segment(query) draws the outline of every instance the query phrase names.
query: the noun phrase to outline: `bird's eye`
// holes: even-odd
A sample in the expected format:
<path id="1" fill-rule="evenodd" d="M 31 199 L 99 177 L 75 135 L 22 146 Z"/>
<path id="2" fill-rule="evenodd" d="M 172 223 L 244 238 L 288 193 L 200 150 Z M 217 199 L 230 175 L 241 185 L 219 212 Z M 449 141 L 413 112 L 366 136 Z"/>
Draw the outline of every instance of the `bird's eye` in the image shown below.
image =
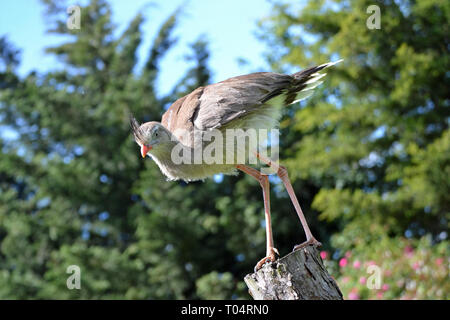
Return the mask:
<path id="1" fill-rule="evenodd" d="M 156 132 L 154 134 L 156 138 L 158 136 L 158 132 Z"/>

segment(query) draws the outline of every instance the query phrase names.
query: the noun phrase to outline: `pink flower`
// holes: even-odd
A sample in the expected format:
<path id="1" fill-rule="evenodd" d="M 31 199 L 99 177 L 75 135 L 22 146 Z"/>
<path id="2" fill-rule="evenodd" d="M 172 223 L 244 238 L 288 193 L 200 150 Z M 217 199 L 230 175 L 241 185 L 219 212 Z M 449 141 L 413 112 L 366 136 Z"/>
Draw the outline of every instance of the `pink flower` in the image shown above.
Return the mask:
<path id="1" fill-rule="evenodd" d="M 356 260 L 355 262 L 354 260 L 353 266 L 355 269 L 359 269 L 361 265 L 362 264 L 358 261 L 360 260 Z"/>
<path id="2" fill-rule="evenodd" d="M 387 284 L 383 284 L 382 289 L 383 291 L 387 291 L 388 290 L 390 286 Z"/>
<path id="3" fill-rule="evenodd" d="M 367 280 L 366 277 L 362 276 L 361 278 L 360 276 L 359 283 L 363 285 L 365 284 Z"/>
<path id="4" fill-rule="evenodd" d="M 418 262 L 415 262 L 412 266 L 413 269 L 415 270 L 419 269 L 420 265 Z"/>
<path id="5" fill-rule="evenodd" d="M 342 283 L 345 284 L 349 282 L 350 278 L 350 277 L 347 276 L 342 278 Z"/>
<path id="6" fill-rule="evenodd" d="M 346 266 L 348 262 L 346 258 L 342 258 L 341 260 L 340 258 L 339 265 L 340 267 L 344 267 Z"/>
<path id="7" fill-rule="evenodd" d="M 357 292 L 351 291 L 348 296 L 348 299 L 351 300 L 359 300 L 360 298 L 359 294 Z"/>
<path id="8" fill-rule="evenodd" d="M 378 299 L 382 299 L 383 297 L 383 293 L 381 292 L 377 292 L 376 296 L 377 296 Z"/>
<path id="9" fill-rule="evenodd" d="M 351 251 L 347 251 L 345 254 L 346 259 L 347 258 L 350 258 L 351 256 Z"/>
<path id="10" fill-rule="evenodd" d="M 441 266 L 444 260 L 443 258 L 437 258 L 435 261 L 436 265 L 440 266 L 440 264 Z"/>
<path id="11" fill-rule="evenodd" d="M 392 271 L 390 270 L 386 270 L 385 272 L 385 276 L 389 277 L 390 276 L 392 275 Z"/>
<path id="12" fill-rule="evenodd" d="M 371 266 L 372 265 L 376 265 L 376 262 L 372 260 L 364 262 L 364 267 Z"/>
<path id="13" fill-rule="evenodd" d="M 410 246 L 406 246 L 404 250 L 404 254 L 408 257 L 412 257 L 414 253 L 414 249 Z"/>
<path id="14" fill-rule="evenodd" d="M 326 259 L 328 257 L 328 253 L 326 251 L 322 251 L 321 250 L 320 255 L 322 259 Z"/>

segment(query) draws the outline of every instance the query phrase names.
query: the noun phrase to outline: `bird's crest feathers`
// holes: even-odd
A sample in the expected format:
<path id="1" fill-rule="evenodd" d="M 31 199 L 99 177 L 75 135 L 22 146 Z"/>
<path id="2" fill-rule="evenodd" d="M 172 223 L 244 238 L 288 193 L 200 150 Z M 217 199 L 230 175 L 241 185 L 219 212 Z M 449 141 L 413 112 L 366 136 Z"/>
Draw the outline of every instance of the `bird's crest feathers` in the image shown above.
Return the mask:
<path id="1" fill-rule="evenodd" d="M 140 142 L 142 145 L 145 141 L 145 136 L 143 130 L 141 129 L 139 124 L 133 115 L 131 115 L 130 118 L 130 125 L 134 135 L 136 142 Z"/>

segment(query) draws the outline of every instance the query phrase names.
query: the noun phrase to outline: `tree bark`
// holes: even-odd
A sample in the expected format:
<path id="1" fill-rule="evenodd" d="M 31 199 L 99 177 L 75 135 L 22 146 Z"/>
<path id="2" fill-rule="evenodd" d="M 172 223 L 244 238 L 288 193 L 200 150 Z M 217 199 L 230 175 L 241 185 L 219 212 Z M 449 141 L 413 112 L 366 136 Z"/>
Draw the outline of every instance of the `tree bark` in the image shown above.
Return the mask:
<path id="1" fill-rule="evenodd" d="M 342 300 L 343 296 L 334 279 L 330 276 L 325 267 L 316 246 L 309 245 L 291 253 L 279 259 L 272 263 L 268 263 L 255 273 L 247 275 L 244 280 L 249 288 L 249 292 L 255 300 Z"/>

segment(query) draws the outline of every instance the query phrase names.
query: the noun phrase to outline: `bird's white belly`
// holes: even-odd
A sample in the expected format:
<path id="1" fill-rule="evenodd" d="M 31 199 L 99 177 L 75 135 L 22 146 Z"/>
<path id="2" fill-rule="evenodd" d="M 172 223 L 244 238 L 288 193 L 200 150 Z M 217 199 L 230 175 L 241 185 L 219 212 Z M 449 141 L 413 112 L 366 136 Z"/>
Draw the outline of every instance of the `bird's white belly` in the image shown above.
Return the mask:
<path id="1" fill-rule="evenodd" d="M 237 174 L 236 166 L 239 164 L 248 164 L 252 165 L 257 164 L 256 157 L 257 148 L 247 143 L 241 143 L 243 139 L 235 139 L 232 147 L 226 143 L 226 131 L 230 129 L 255 130 L 257 135 L 260 129 L 266 130 L 265 138 L 267 135 L 267 130 L 271 130 L 277 127 L 280 114 L 280 109 L 278 105 L 268 105 L 261 106 L 257 113 L 251 113 L 244 117 L 235 120 L 219 129 L 222 133 L 223 137 L 222 157 L 219 157 L 219 161 L 205 161 L 206 155 L 204 151 L 209 142 L 205 144 L 199 152 L 202 154 L 200 162 L 196 162 L 192 154 L 187 162 L 175 162 L 173 153 L 161 155 L 152 154 L 152 157 L 159 167 L 162 173 L 170 180 L 178 180 L 191 181 L 202 180 L 220 173 L 228 175 L 233 175 Z M 258 139 L 258 145 L 263 142 Z M 193 152 L 193 149 L 188 148 Z"/>
<path id="2" fill-rule="evenodd" d="M 157 158 L 154 158 L 162 173 L 170 180 L 178 180 L 191 181 L 202 180 L 220 173 L 228 175 L 236 175 L 237 173 L 236 165 L 232 164 L 203 164 L 187 164 L 183 163 L 181 164 L 177 164 L 166 162 L 159 161 Z"/>

